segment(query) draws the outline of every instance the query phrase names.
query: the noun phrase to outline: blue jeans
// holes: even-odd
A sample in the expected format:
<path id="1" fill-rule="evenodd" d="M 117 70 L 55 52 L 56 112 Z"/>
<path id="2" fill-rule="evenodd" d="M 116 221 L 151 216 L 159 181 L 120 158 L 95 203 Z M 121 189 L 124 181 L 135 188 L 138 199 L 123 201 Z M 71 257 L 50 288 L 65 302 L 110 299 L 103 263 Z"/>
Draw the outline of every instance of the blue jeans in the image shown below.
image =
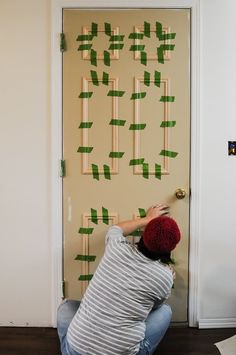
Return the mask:
<path id="1" fill-rule="evenodd" d="M 165 334 L 169 326 L 172 316 L 172 312 L 170 306 L 166 304 L 163 304 L 157 308 L 152 310 L 149 314 L 146 320 L 146 329 L 145 336 L 144 340 L 140 342 L 140 349 L 137 355 L 152 355 L 155 351 L 158 345 Z M 61 345 L 61 349 L 62 355 L 82 355 L 72 349 L 69 344 L 66 336 L 69 325 L 76 312 L 79 307 L 80 303 L 79 301 L 70 300 L 66 300 L 58 307 L 57 322 L 57 329 Z"/>

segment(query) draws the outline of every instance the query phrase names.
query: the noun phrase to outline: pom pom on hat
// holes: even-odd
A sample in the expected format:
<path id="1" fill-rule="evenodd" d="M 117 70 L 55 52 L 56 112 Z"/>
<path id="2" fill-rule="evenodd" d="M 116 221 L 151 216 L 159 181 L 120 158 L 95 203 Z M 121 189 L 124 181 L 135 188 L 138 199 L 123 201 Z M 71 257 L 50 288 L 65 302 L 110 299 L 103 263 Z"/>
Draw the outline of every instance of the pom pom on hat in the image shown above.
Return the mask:
<path id="1" fill-rule="evenodd" d="M 181 237 L 179 228 L 176 222 L 172 218 L 165 216 L 162 216 L 155 218 L 148 223 L 144 231 L 143 236 L 143 240 L 144 244 L 149 251 L 153 253 L 161 253 L 159 254 L 170 253 L 174 249 L 180 240 L 180 236 Z"/>

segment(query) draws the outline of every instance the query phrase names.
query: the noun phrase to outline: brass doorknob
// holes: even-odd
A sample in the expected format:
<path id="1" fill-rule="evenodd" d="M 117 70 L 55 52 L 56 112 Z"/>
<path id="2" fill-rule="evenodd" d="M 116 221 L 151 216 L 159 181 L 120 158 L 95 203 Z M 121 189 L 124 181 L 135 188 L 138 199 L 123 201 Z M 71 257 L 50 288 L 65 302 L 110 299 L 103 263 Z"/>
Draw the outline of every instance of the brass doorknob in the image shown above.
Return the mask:
<path id="1" fill-rule="evenodd" d="M 186 195 L 186 191 L 184 189 L 180 188 L 179 188 L 175 191 L 175 195 L 177 199 L 181 199 L 185 198 Z"/>

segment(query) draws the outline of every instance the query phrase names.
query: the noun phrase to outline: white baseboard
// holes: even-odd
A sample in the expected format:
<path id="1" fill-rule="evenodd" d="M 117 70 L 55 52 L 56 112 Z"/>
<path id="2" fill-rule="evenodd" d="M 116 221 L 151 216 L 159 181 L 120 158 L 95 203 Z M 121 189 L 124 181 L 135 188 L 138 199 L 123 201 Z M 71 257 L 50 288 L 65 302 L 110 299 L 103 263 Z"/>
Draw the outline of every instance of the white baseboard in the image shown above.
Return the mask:
<path id="1" fill-rule="evenodd" d="M 199 319 L 198 325 L 199 327 L 199 329 L 203 329 L 218 328 L 235 328 L 236 326 L 236 318 L 221 318 L 217 319 Z"/>

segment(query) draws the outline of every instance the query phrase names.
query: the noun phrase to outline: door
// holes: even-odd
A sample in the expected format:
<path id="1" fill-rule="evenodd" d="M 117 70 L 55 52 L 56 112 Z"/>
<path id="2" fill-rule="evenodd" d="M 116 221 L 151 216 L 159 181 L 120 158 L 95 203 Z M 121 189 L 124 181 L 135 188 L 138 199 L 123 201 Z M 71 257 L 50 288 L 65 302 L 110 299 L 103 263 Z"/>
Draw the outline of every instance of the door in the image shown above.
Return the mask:
<path id="1" fill-rule="evenodd" d="M 173 254 L 176 264 L 176 278 L 170 301 L 173 311 L 173 321 L 187 322 L 188 280 L 189 206 L 190 115 L 190 17 L 189 10 L 160 9 L 140 10 L 89 10 L 67 9 L 63 13 L 63 29 L 66 45 L 63 55 L 63 151 L 66 168 L 66 174 L 63 181 L 64 225 L 64 264 L 65 296 L 77 299 L 81 298 L 104 252 L 104 238 L 109 225 L 138 216 L 142 218 L 147 208 L 158 202 L 167 203 L 170 207 L 170 213 L 180 226 L 183 238 Z M 138 240 L 140 232 L 128 237 L 133 244 Z M 177 188 L 183 189 L 176 196 Z"/>

